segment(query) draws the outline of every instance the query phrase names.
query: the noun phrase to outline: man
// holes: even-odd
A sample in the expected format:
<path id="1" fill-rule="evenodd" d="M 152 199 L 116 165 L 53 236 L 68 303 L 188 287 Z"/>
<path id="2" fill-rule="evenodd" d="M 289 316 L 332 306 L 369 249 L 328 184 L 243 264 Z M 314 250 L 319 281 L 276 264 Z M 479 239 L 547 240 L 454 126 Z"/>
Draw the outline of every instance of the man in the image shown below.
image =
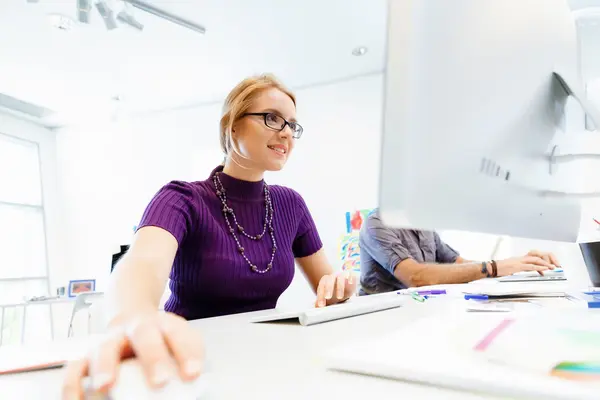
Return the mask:
<path id="1" fill-rule="evenodd" d="M 523 271 L 536 271 L 541 274 L 547 270 L 553 269 L 559 265 L 554 254 L 533 250 L 524 256 L 493 262 L 478 262 L 465 260 L 453 249 L 441 240 L 438 234 L 434 232 L 405 229 L 395 229 L 384 226 L 377 209 L 364 220 L 359 236 L 361 267 L 361 295 L 387 292 L 410 287 L 440 284 L 465 283 L 494 275 L 494 266 L 496 270 L 496 276 L 504 276 Z"/>

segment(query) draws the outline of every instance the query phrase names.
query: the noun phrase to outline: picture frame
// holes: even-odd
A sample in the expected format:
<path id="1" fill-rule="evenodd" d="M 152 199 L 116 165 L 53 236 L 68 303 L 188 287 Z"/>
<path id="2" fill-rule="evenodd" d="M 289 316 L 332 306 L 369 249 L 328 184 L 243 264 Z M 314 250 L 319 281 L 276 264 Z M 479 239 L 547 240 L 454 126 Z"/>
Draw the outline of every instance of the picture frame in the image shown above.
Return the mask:
<path id="1" fill-rule="evenodd" d="M 70 280 L 68 288 L 68 297 L 76 297 L 80 293 L 93 292 L 95 291 L 96 279 L 89 279 L 87 280 Z"/>

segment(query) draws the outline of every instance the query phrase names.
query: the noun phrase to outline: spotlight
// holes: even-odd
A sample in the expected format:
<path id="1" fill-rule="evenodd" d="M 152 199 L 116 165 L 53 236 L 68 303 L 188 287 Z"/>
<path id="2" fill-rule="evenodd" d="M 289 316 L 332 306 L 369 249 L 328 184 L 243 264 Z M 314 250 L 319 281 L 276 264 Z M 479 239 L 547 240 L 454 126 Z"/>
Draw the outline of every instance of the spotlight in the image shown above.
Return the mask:
<path id="1" fill-rule="evenodd" d="M 141 10 L 153 15 L 189 29 L 193 30 L 202 34 L 205 34 L 206 30 L 204 27 L 182 17 L 177 16 L 144 1 L 145 0 L 122 0 L 126 3 L 129 3 L 134 7 Z"/>
<path id="2" fill-rule="evenodd" d="M 117 28 L 117 25 L 114 17 L 113 12 L 104 0 L 102 0 L 96 3 L 96 7 L 99 13 L 103 19 L 107 29 L 110 30 Z"/>
<path id="3" fill-rule="evenodd" d="M 77 0 L 77 13 L 78 21 L 82 23 L 89 23 L 90 21 L 90 14 L 92 6 L 91 1 L 92 0 Z"/>
<path id="4" fill-rule="evenodd" d="M 121 11 L 117 16 L 117 20 L 132 27 L 141 31 L 144 27 L 141 23 L 136 20 L 133 16 L 129 14 L 125 11 Z"/>

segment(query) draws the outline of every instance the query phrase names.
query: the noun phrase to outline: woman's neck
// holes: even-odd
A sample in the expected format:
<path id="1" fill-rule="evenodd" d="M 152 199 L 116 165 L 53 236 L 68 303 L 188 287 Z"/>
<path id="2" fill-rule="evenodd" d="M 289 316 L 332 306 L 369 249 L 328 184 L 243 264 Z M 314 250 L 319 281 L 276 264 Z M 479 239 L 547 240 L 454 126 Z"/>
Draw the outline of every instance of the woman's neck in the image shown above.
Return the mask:
<path id="1" fill-rule="evenodd" d="M 233 161 L 228 157 L 225 162 L 223 173 L 224 173 L 234 178 L 241 180 L 253 182 L 257 182 L 262 180 L 264 176 L 264 171 L 253 169 L 255 168 L 243 168 Z"/>

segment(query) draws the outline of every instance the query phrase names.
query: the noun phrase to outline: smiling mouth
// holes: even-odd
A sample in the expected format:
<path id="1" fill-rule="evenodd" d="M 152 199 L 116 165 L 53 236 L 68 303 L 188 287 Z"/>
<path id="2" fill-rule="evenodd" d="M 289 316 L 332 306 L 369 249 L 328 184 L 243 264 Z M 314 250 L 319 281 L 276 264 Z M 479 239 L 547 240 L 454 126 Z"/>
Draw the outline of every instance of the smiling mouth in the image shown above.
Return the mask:
<path id="1" fill-rule="evenodd" d="M 282 148 L 277 147 L 267 146 L 269 148 L 279 153 L 280 154 L 284 155 L 286 154 L 286 150 Z"/>

